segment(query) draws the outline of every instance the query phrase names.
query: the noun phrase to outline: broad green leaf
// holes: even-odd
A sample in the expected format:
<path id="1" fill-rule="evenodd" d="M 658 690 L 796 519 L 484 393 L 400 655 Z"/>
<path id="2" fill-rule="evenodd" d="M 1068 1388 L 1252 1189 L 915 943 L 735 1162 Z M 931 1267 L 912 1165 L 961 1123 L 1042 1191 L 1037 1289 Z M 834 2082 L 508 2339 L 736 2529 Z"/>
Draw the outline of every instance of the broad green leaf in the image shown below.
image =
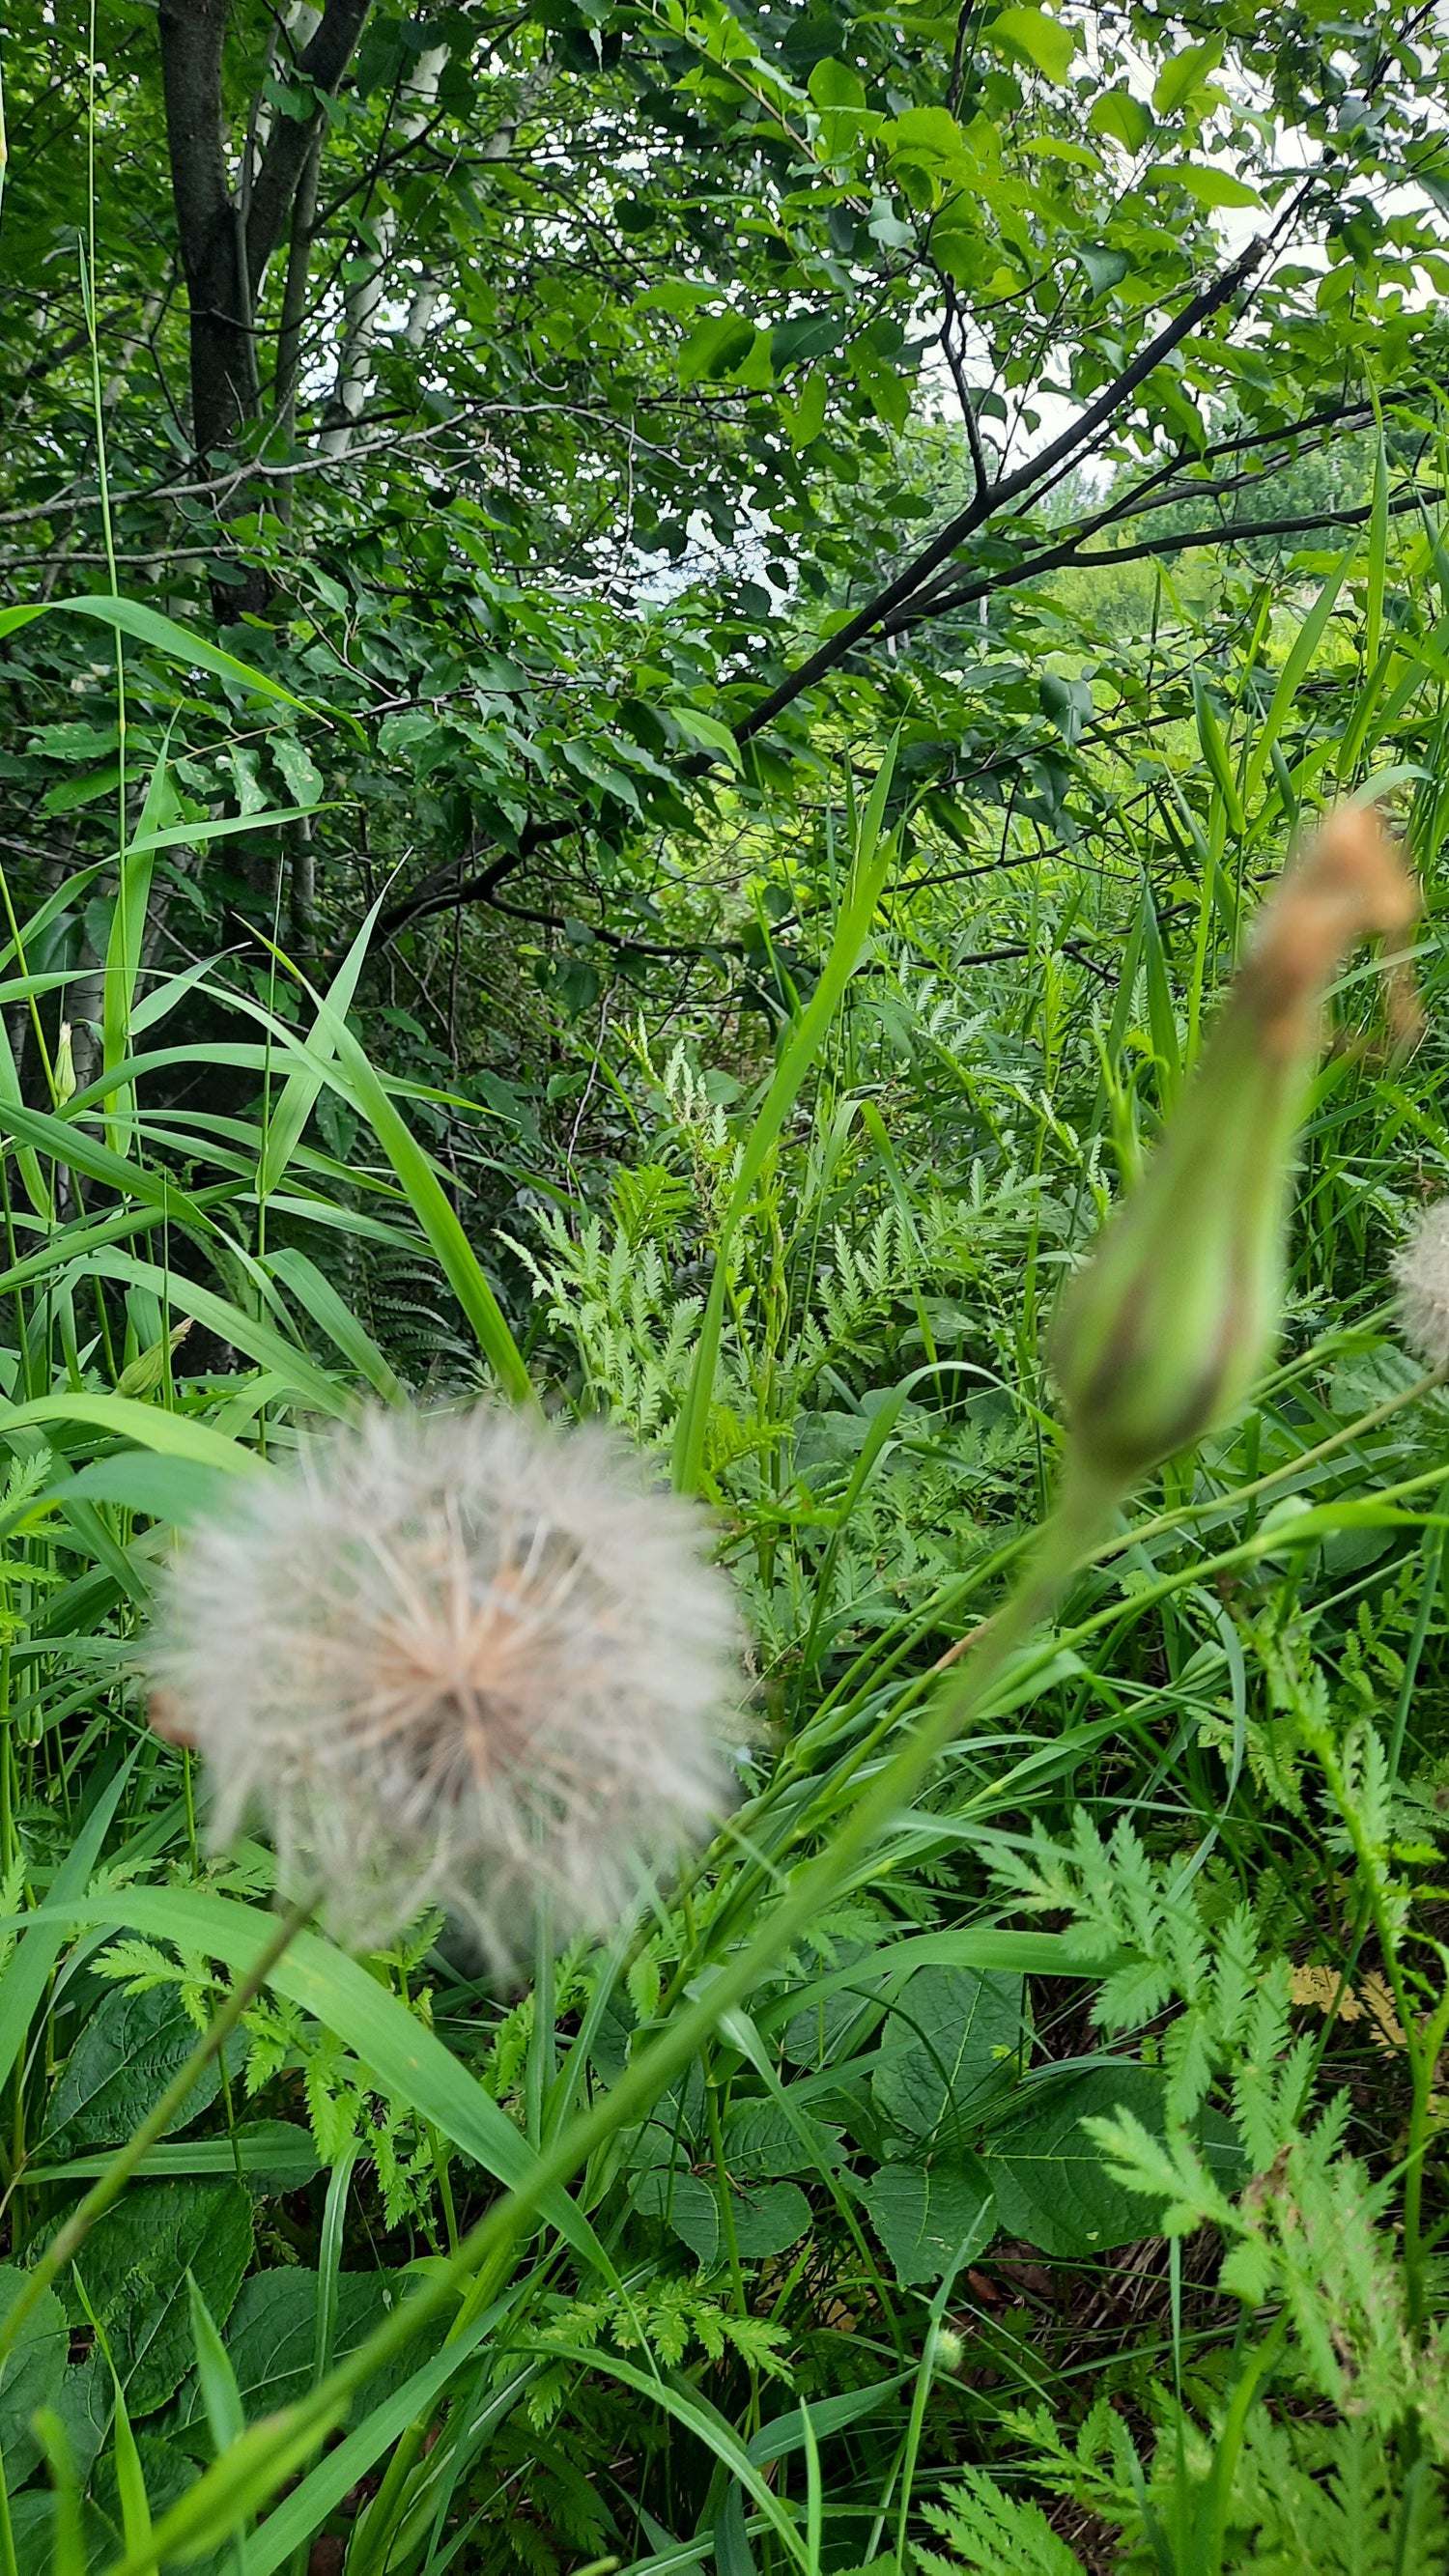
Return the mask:
<path id="1" fill-rule="evenodd" d="M 871 2086 L 877 2106 L 890 2121 L 912 2135 L 953 2145 L 965 2123 L 1017 2068 L 1022 2040 L 1022 1987 L 1020 1978 L 999 1972 L 930 1965 L 919 1969 L 902 1988 L 881 2034 L 881 2054 Z"/>
<path id="2" fill-rule="evenodd" d="M 21 2329 L 15 2345 L 0 2364 L 0 2445 L 7 2484 L 12 2490 L 22 2484 L 41 2456 L 41 2447 L 32 2430 L 32 2418 L 39 2408 L 56 2406 L 60 2397 L 69 2354 L 69 2330 L 61 2300 L 47 2289 Z M 7 2315 L 24 2283 L 25 2274 L 16 2264 L 0 2264 L 0 2319 Z"/>
<path id="3" fill-rule="evenodd" d="M 885 2250 L 898 2281 L 907 2287 L 940 2279 L 952 2268 L 976 2258 L 996 2232 L 997 2212 L 991 2177 L 979 2158 L 955 2153 L 928 2166 L 894 2161 L 881 2166 L 866 2184 L 863 2197 L 870 2223 Z"/>
<path id="4" fill-rule="evenodd" d="M 1081 2069 L 1032 2088 L 1020 2111 L 985 2137 L 981 2156 L 994 2189 L 1002 2227 L 1055 2259 L 1084 2258 L 1153 2234 L 1153 2202 L 1113 2179 L 1081 2122 L 1127 2108 L 1156 2136 L 1164 2133 L 1164 2080 L 1159 2071 L 1129 2062 Z M 1242 2178 L 1243 2160 L 1230 2127 L 1217 2114 L 1206 2113 L 1199 2132 L 1202 2149 L 1223 2188 L 1232 2192 Z"/>
<path id="5" fill-rule="evenodd" d="M 727 2260 L 728 2240 L 717 2184 L 684 2169 L 654 2168 L 642 2176 L 631 2195 L 641 2215 L 665 2218 L 676 2234 L 693 2251 L 705 2272 L 716 2270 Z M 811 2222 L 810 2204 L 794 2182 L 743 2184 L 730 2179 L 730 2212 L 737 2249 L 743 2261 L 764 2260 L 798 2242 Z"/>
<path id="6" fill-rule="evenodd" d="M 1067 81 L 1077 46 L 1077 30 L 1039 8 L 1013 6 L 1001 10 L 982 28 L 987 41 L 1010 56 L 1027 62 L 1055 86 Z"/>
<path id="7" fill-rule="evenodd" d="M 1222 60 L 1223 40 L 1219 37 L 1201 43 L 1188 45 L 1163 64 L 1154 85 L 1152 102 L 1155 113 L 1163 119 L 1173 116 L 1208 82 Z"/>
<path id="8" fill-rule="evenodd" d="M 247 2541 L 240 2563 L 241 2576 L 270 2576 L 323 2521 L 414 2420 L 425 2420 L 437 2397 L 483 2342 L 495 2332 L 505 2309 L 496 2302 L 473 2320 L 386 2399 L 374 2399 L 365 2418 L 268 2515 L 260 2530 Z M 538 2370 L 538 2362 L 524 2364 L 494 2395 L 486 2414 L 499 2421 Z"/>
<path id="9" fill-rule="evenodd" d="M 1133 156 L 1140 152 L 1153 130 L 1153 118 L 1147 106 L 1126 88 L 1115 88 L 1102 93 L 1093 101 L 1088 118 L 1089 130 L 1118 142 Z"/>
<path id="10" fill-rule="evenodd" d="M 234 2184 L 176 2180 L 134 2186 L 95 2222 L 85 2242 L 83 2274 L 87 2298 L 106 2337 L 132 2416 L 144 2416 L 167 2401 L 192 2365 L 193 2351 L 187 2273 L 192 2272 L 213 2314 L 225 2320 L 245 2274 L 252 2252 L 252 2206 L 249 2194 Z M 77 2327 L 85 2324 L 84 2312 L 69 2274 L 63 2272 L 57 2285 Z"/>
<path id="11" fill-rule="evenodd" d="M 837 58 L 824 57 L 812 67 L 807 84 L 808 95 L 815 106 L 823 110 L 864 108 L 866 101 L 865 88 L 857 70 Z"/>
<path id="12" fill-rule="evenodd" d="M 1183 161 L 1154 163 L 1143 175 L 1143 188 L 1178 185 L 1199 204 L 1207 209 L 1261 207 L 1264 201 L 1256 189 L 1238 177 L 1216 165 Z"/>
<path id="13" fill-rule="evenodd" d="M 840 2131 L 800 2111 L 793 2120 L 773 2101 L 735 2102 L 723 2123 L 725 2167 L 736 2178 L 752 2182 L 814 2172 L 825 2173 L 840 2162 L 842 2151 Z"/>
<path id="14" fill-rule="evenodd" d="M 59 2077 L 47 2109 L 41 2147 L 47 2161 L 73 2157 L 90 2147 L 119 2145 L 138 2126 L 195 2048 L 199 2033 L 175 1986 L 159 1986 L 134 1994 L 119 1986 L 110 1989 L 85 2021 Z M 167 2134 L 189 2126 L 215 2099 L 221 2087 L 221 2066 L 214 2060 L 197 2082 Z M 244 2040 L 228 2048 L 228 2065 L 238 2069 L 246 2052 Z"/>
<path id="15" fill-rule="evenodd" d="M 318 2284 L 317 2272 L 301 2265 L 257 2271 L 244 2283 L 227 2325 L 223 2343 L 248 2421 L 304 2396 L 312 2380 Z M 343 2272 L 338 2275 L 334 2357 L 342 2358 L 359 2344 L 389 2309 L 406 2295 L 409 2284 L 403 2276 L 369 2270 Z M 384 2400 L 436 2348 L 446 2327 L 438 2320 L 403 2362 L 394 2362 L 366 2387 L 364 2402 L 369 2409 Z M 183 2427 L 203 2419 L 205 2396 L 198 2381 L 182 2389 L 177 2418 Z"/>
<path id="16" fill-rule="evenodd" d="M 728 313 L 698 322 L 680 347 L 677 363 L 679 376 L 684 385 L 726 377 L 742 360 L 754 345 L 755 325 L 739 314 Z"/>

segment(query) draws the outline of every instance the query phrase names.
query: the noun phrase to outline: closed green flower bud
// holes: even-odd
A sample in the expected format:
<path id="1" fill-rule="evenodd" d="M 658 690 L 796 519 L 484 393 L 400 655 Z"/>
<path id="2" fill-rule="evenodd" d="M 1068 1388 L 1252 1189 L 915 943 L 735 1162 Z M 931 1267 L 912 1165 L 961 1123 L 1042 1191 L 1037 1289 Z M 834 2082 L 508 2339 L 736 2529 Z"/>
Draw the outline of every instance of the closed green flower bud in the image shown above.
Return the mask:
<path id="1" fill-rule="evenodd" d="M 1064 1296 L 1053 1336 L 1052 1357 L 1068 1410 L 1076 1468 L 1094 1482 L 1120 1490 L 1234 1414 L 1269 1352 L 1282 1302 L 1285 1228 L 1294 1138 L 1320 1045 L 1322 996 L 1343 955 L 1365 934 L 1404 931 L 1416 916 L 1416 892 L 1375 811 L 1346 808 L 1333 815 L 1304 859 L 1287 873 L 1260 917 L 1256 935 L 1182 1102 L 1142 1180 L 1108 1222 L 1095 1250 Z"/>

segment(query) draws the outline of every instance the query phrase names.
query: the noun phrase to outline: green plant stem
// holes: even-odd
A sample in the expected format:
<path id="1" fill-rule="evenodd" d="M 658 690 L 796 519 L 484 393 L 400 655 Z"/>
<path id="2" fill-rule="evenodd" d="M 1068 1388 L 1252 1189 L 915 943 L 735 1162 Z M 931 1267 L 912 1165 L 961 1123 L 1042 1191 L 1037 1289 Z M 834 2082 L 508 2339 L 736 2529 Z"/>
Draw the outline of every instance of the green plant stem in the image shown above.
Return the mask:
<path id="1" fill-rule="evenodd" d="M 30 2270 L 23 2287 L 0 2325 L 0 2367 L 11 2352 L 22 2328 L 49 2286 L 79 2250 L 93 2225 L 115 2201 L 147 2153 L 166 2134 L 203 2072 L 217 2055 L 310 1914 L 314 1900 L 311 1896 L 292 1905 L 280 1920 L 275 1933 L 244 1978 L 229 1993 L 200 2040 L 144 2121 L 139 2125 Z"/>
<path id="2" fill-rule="evenodd" d="M 1286 2347 L 1289 2319 L 1284 2310 L 1246 2364 L 1234 2386 L 1214 2456 L 1209 2490 L 1211 2499 L 1206 2562 L 1208 2576 L 1219 2576 L 1226 2541 L 1236 2473 L 1251 2408 L 1263 2381 Z"/>
<path id="3" fill-rule="evenodd" d="M 167 2555 L 193 2552 L 205 2531 L 223 2532 L 240 2512 L 254 2512 L 340 2418 L 357 2390 L 470 2284 L 483 2263 L 502 2254 L 548 2192 L 569 2182 L 599 2145 L 649 2108 L 661 2090 L 788 1947 L 817 1921 L 824 1906 L 920 1786 L 944 1748 L 979 1707 L 1005 1664 L 1045 1617 L 1102 1527 L 1115 1499 L 1114 1490 L 1070 1472 L 1024 1578 L 987 1627 L 969 1664 L 879 1774 L 827 1848 L 805 1867 L 751 1942 L 730 1959 L 648 2049 L 540 2155 L 528 2180 L 491 2205 L 464 2239 L 457 2254 L 346 2357 L 312 2393 L 248 2429 L 157 2524 L 147 2544 L 116 2563 L 108 2576 L 143 2576 Z"/>
<path id="4" fill-rule="evenodd" d="M 1424 2236 L 1422 2217 L 1424 2163 L 1432 2130 L 1431 2095 L 1436 2066 L 1449 2028 L 1449 1991 L 1426 2027 L 1415 2035 L 1411 2056 L 1412 2098 L 1404 2170 L 1403 2225 L 1407 2306 L 1410 2324 L 1416 2331 L 1424 2325 L 1426 2309 L 1425 2262 L 1428 2250 Z M 1415 2255 L 1412 2265 L 1408 2259 L 1411 2244 Z"/>

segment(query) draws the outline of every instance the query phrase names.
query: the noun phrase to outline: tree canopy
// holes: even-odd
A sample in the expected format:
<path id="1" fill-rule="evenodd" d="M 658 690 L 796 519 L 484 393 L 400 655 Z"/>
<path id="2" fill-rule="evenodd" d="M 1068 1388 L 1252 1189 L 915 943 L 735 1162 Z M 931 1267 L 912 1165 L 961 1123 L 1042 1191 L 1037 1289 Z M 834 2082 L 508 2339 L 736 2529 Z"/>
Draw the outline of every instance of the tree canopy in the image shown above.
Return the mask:
<path id="1" fill-rule="evenodd" d="M 599 946 L 640 974 L 654 951 L 750 938 L 747 852 L 760 825 L 815 866 L 821 769 L 901 733 L 900 788 L 920 851 L 970 847 L 993 809 L 1061 838 L 1106 791 L 1082 767 L 1094 741 L 1148 737 L 1187 706 L 1183 655 L 1159 651 L 1146 705 L 1143 632 L 1174 624 L 1175 583 L 1238 628 L 1261 613 L 1264 571 L 1341 539 L 1378 507 L 1413 517 L 1435 491 L 1449 165 L 1440 112 L 1449 48 L 1434 13 L 1266 7 L 861 7 L 552 1 L 520 11 L 184 0 L 86 10 L 21 1 L 7 28 L 0 547 L 16 603 L 114 587 L 229 643 L 306 705 L 265 749 L 134 675 L 128 777 L 167 726 L 184 819 L 276 807 L 295 819 L 244 841 L 250 860 L 167 858 L 188 906 L 279 925 L 308 952 L 344 944 L 382 883 L 384 942 L 436 915 L 516 905 L 574 996 L 594 990 Z M 73 631 L 47 622 L 9 645 L 9 683 L 30 734 L 5 763 L 11 839 L 36 857 L 59 817 L 77 855 L 101 848 L 117 752 Z M 1151 566 L 1157 609 L 1112 632 L 1111 579 Z"/>

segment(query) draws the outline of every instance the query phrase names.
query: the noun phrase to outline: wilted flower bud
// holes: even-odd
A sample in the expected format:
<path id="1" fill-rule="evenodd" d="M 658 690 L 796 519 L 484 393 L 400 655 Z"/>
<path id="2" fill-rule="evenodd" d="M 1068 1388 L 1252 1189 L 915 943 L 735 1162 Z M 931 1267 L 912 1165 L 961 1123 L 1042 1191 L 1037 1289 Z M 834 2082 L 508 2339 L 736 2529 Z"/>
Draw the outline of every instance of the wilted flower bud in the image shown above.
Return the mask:
<path id="1" fill-rule="evenodd" d="M 294 1468 L 240 1490 L 227 1514 L 197 1530 L 171 1575 L 149 1651 L 157 1728 L 206 1757 L 217 1842 L 229 1841 L 250 1813 L 271 1828 L 284 1892 L 315 1895 L 323 1922 L 348 1945 L 381 1946 L 433 1902 L 471 1923 L 493 1965 L 504 1966 L 528 1945 L 541 1915 L 557 1937 L 607 1928 L 638 1890 L 640 1870 L 669 1862 L 721 1812 L 727 1777 L 714 1732 L 738 1672 L 730 1585 L 702 1556 L 706 1527 L 690 1505 L 646 1486 L 634 1462 L 599 1430 L 560 1433 L 489 1406 L 458 1414 L 378 1413 L 312 1443 Z"/>
<path id="2" fill-rule="evenodd" d="M 1079 1467 L 1100 1483 L 1120 1489 L 1230 1416 L 1244 1398 L 1271 1344 L 1282 1298 L 1286 1208 L 1294 1137 L 1319 1046 L 1322 997 L 1342 957 L 1362 935 L 1407 930 L 1417 911 L 1416 891 L 1375 810 L 1344 808 L 1332 815 L 1302 860 L 1286 873 L 1259 918 L 1252 944 L 1182 1102 L 1141 1182 L 1110 1219 L 1090 1259 L 1064 1296 L 1052 1343 Z"/>

